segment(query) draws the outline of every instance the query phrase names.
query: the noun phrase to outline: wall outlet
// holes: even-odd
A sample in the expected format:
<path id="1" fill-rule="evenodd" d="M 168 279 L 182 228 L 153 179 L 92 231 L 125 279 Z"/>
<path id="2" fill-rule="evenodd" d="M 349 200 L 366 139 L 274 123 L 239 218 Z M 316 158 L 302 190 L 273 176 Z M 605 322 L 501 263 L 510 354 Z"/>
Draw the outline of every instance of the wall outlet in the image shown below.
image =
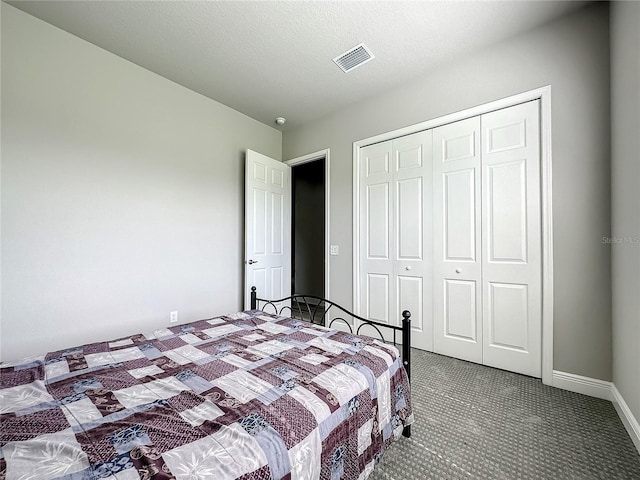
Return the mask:
<path id="1" fill-rule="evenodd" d="M 178 311 L 174 311 L 170 312 L 170 323 L 177 323 L 178 321 Z"/>
<path id="2" fill-rule="evenodd" d="M 339 255 L 339 246 L 337 245 L 331 245 L 330 248 L 330 255 Z"/>

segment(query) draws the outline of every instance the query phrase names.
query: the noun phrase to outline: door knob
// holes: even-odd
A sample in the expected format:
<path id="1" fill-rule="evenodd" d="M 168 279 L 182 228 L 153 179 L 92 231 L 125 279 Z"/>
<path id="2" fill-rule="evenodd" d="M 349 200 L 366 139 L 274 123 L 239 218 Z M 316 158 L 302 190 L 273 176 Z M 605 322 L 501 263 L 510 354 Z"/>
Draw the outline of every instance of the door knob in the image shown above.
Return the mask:
<path id="1" fill-rule="evenodd" d="M 456 268 L 455 271 L 457 273 L 461 273 L 462 270 L 460 268 Z"/>
<path id="2" fill-rule="evenodd" d="M 413 268 L 411 266 L 407 266 L 404 268 L 408 271 L 409 271 Z"/>
<path id="3" fill-rule="evenodd" d="M 246 262 L 250 265 L 257 263 L 259 262 L 251 259 Z"/>

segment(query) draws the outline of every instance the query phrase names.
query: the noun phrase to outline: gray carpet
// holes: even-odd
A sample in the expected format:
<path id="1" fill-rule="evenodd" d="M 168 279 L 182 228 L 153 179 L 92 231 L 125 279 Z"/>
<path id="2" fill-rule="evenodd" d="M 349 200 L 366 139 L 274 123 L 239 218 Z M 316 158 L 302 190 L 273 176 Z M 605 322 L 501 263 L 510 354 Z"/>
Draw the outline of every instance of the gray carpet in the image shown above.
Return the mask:
<path id="1" fill-rule="evenodd" d="M 610 402 L 546 386 L 537 379 L 474 364 L 414 349 L 412 353 L 412 395 L 415 418 L 411 439 L 402 438 L 391 446 L 369 480 L 436 479 L 473 479 L 572 480 L 583 479 L 640 480 L 640 457 L 613 406 Z"/>

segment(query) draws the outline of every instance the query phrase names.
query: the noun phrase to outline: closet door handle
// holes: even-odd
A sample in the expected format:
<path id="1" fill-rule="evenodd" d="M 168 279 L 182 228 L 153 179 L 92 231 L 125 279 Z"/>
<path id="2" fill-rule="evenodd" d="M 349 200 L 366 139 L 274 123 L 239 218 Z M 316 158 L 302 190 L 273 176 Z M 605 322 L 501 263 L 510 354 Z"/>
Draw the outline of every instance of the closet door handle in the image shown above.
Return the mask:
<path id="1" fill-rule="evenodd" d="M 455 270 L 456 274 L 457 272 L 458 274 L 462 272 L 463 271 L 459 268 L 456 268 Z"/>
<path id="2" fill-rule="evenodd" d="M 250 265 L 257 263 L 259 262 L 251 259 L 246 262 Z"/>
<path id="3" fill-rule="evenodd" d="M 409 271 L 413 268 L 411 266 L 407 266 L 406 265 L 405 270 Z"/>

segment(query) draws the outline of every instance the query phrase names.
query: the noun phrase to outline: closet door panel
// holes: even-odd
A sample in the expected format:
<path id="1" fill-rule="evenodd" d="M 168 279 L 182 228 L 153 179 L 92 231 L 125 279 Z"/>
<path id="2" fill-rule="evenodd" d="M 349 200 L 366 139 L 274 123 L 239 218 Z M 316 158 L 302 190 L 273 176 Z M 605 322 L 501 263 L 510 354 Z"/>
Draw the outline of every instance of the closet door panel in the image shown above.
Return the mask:
<path id="1" fill-rule="evenodd" d="M 528 327 L 529 322 L 528 313 L 528 285 L 487 282 L 489 290 L 486 300 L 487 321 L 491 324 L 488 329 L 487 344 L 494 346 L 524 352 L 528 350 Z"/>
<path id="2" fill-rule="evenodd" d="M 521 263 L 527 263 L 528 232 L 527 219 L 527 177 L 526 173 L 527 159 L 518 159 L 516 160 L 487 166 L 486 193 L 486 247 L 489 262 L 496 263 L 500 262 Z"/>
<path id="3" fill-rule="evenodd" d="M 360 153 L 359 206 L 359 256 L 360 268 L 359 281 L 360 287 L 359 310 L 363 316 L 379 322 L 389 323 L 392 318 L 394 305 L 393 292 L 393 267 L 394 235 L 392 235 L 393 222 L 391 204 L 393 197 L 392 142 L 388 141 L 363 148 Z"/>
<path id="4" fill-rule="evenodd" d="M 470 342 L 477 342 L 477 318 L 476 297 L 477 287 L 476 282 L 473 281 L 444 279 L 444 316 L 445 334 L 447 337 Z"/>
<path id="5" fill-rule="evenodd" d="M 423 260 L 423 233 L 424 225 L 422 204 L 423 186 L 422 178 L 418 177 L 397 181 L 397 207 L 398 214 L 397 218 L 398 260 Z"/>
<path id="6" fill-rule="evenodd" d="M 480 246 L 480 117 L 475 117 L 436 128 L 433 132 L 434 155 L 433 166 L 433 238 L 434 351 L 443 354 L 482 364 L 481 262 L 479 258 Z"/>
<path id="7" fill-rule="evenodd" d="M 428 308 L 430 304 L 426 302 L 424 297 L 425 293 L 424 278 L 416 276 L 397 275 L 397 290 L 396 295 L 398 299 L 398 304 L 402 310 L 409 310 L 411 313 L 411 322 L 413 333 L 419 335 L 424 332 L 430 337 L 430 330 L 425 329 L 426 320 L 424 316 L 424 307 Z M 413 346 L 419 348 L 426 348 L 420 342 L 421 338 L 414 338 Z"/>
<path id="8" fill-rule="evenodd" d="M 379 274 L 371 273 L 367 275 L 365 288 L 366 302 L 365 318 L 383 323 L 389 323 L 389 302 L 391 293 L 389 289 L 390 275 L 386 274 Z"/>
<path id="9" fill-rule="evenodd" d="M 388 181 L 366 186 L 366 231 L 367 235 L 366 250 L 367 259 L 375 259 L 385 261 L 390 260 L 389 254 L 390 250 L 390 234 L 389 230 L 390 224 L 390 209 L 389 195 L 390 185 Z"/>
<path id="10" fill-rule="evenodd" d="M 433 350 L 431 304 L 432 286 L 431 203 L 430 205 L 432 178 L 431 166 L 432 150 L 432 131 L 424 131 L 393 140 L 394 198 L 394 218 L 395 248 L 394 255 L 395 301 L 395 318 L 400 326 L 400 311 L 407 310 L 411 311 L 412 346 L 423 349 Z"/>
<path id="11" fill-rule="evenodd" d="M 541 221 L 540 196 L 539 101 L 533 101 L 481 116 L 482 131 L 483 205 L 483 262 L 484 364 L 536 377 L 541 377 Z"/>
<path id="12" fill-rule="evenodd" d="M 473 168 L 450 172 L 442 173 L 444 195 L 442 208 L 444 257 L 445 261 L 461 261 L 476 262 L 476 221 L 478 205 L 476 203 L 476 169 Z"/>

